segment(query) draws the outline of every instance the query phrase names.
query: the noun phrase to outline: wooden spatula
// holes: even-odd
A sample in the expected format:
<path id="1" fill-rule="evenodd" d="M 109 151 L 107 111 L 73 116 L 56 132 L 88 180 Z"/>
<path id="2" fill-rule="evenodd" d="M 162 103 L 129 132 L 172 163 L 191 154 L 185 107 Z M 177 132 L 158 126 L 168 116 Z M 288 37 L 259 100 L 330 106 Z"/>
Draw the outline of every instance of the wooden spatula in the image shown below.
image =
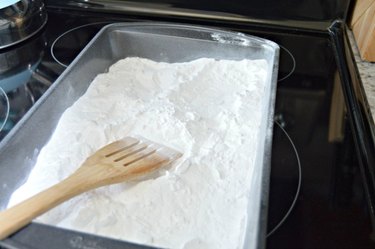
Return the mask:
<path id="1" fill-rule="evenodd" d="M 26 200 L 15 206 L 0 213 L 0 241 L 31 222 L 35 218 L 54 207 L 71 198 L 82 193 L 102 186 L 142 177 L 163 167 L 182 156 L 182 154 L 172 149 L 154 143 L 142 138 L 126 137 L 100 149 L 86 160 L 77 171 L 61 182 Z"/>

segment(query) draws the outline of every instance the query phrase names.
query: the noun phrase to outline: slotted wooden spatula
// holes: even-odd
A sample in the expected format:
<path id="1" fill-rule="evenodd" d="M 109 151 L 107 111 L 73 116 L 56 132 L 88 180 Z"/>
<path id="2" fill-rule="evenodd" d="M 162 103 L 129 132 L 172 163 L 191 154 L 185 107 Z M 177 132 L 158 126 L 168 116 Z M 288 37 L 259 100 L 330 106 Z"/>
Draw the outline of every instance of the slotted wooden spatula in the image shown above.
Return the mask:
<path id="1" fill-rule="evenodd" d="M 100 149 L 86 160 L 77 171 L 61 182 L 26 200 L 15 206 L 0 213 L 0 241 L 31 222 L 35 218 L 52 208 L 73 197 L 87 191 L 103 186 L 121 182 L 141 177 L 153 172 L 169 164 L 183 155 L 172 149 L 154 143 L 142 138 L 126 137 Z"/>

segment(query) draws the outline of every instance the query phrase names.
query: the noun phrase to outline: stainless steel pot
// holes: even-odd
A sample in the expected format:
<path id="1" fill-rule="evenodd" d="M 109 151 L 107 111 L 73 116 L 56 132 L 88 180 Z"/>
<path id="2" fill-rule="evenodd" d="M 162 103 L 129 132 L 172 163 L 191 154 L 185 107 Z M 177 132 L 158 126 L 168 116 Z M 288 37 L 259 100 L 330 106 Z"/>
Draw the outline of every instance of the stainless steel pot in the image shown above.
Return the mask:
<path id="1" fill-rule="evenodd" d="M 43 0 L 0 0 L 0 49 L 2 49 L 11 46 L 29 38 L 39 31 L 46 24 L 47 20 L 47 16 Z"/>
<path id="2" fill-rule="evenodd" d="M 26 42 L 18 45 L 9 49 L 0 50 L 0 87 L 4 89 L 7 93 L 12 90 L 27 82 L 28 82 L 34 71 L 38 66 L 44 53 L 45 48 L 46 44 L 45 37 L 41 34 L 30 39 Z"/>

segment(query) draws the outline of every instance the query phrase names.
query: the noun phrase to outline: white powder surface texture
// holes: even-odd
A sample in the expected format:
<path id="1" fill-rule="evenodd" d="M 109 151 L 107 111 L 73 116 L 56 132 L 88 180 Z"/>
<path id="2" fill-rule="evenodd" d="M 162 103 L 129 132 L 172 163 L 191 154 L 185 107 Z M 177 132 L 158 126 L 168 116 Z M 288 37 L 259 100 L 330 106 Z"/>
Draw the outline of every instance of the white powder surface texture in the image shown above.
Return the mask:
<path id="1" fill-rule="evenodd" d="M 250 187 L 260 136 L 260 129 L 265 101 L 264 97 L 268 66 L 266 60 L 219 60 L 204 58 L 184 63 L 164 63 L 136 57 L 121 60 L 110 67 L 109 72 L 98 75 L 91 84 L 86 93 L 64 112 L 51 139 L 41 151 L 36 164 L 26 183 L 13 194 L 9 207 L 60 181 L 75 171 L 86 158 L 102 146 L 128 135 L 138 135 L 176 149 L 184 154 L 180 162 L 155 177 L 140 182 L 124 183 L 104 187 L 85 193 L 62 204 L 38 218 L 38 222 L 143 244 L 168 248 L 199 249 L 229 249 L 242 248 L 247 224 Z"/>

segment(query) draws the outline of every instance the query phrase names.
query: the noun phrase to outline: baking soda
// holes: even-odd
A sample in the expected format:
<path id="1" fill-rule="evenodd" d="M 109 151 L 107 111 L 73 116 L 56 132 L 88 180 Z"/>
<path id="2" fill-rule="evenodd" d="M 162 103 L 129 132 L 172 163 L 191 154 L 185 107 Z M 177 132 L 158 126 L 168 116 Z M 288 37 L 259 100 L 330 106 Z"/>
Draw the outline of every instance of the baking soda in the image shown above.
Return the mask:
<path id="1" fill-rule="evenodd" d="M 167 170 L 161 171 L 157 177 L 138 182 L 123 183 L 104 187 L 85 193 L 66 202 L 39 217 L 38 222 L 143 244 L 168 248 L 197 249 L 242 248 L 248 216 L 249 193 L 260 135 L 260 127 L 263 107 L 266 103 L 263 98 L 268 66 L 266 60 L 245 60 L 237 61 L 208 59 L 204 58 L 184 63 L 162 63 L 140 58 L 126 58 L 112 65 L 108 73 L 98 75 L 83 96 L 64 112 L 51 139 L 41 151 L 36 164 L 26 183 L 12 195 L 10 206 L 60 181 L 76 170 L 86 158 L 104 145 L 128 135 L 138 135 L 183 152 L 183 158 Z"/>

